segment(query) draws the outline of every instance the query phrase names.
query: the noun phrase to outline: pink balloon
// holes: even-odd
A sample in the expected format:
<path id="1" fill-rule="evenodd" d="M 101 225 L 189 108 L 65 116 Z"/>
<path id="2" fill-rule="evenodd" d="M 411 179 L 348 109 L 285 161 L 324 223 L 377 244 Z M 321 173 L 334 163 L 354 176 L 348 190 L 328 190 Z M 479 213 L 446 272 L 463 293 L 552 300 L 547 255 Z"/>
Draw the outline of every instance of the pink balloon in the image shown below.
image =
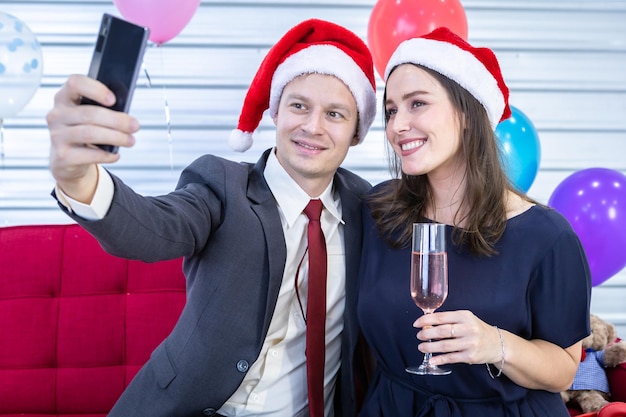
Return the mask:
<path id="1" fill-rule="evenodd" d="M 124 18 L 139 25 L 148 27 L 150 30 L 150 35 L 149 39 L 156 44 L 160 45 L 176 37 L 190 21 L 199 6 L 201 0 L 114 0 L 114 3 Z"/>

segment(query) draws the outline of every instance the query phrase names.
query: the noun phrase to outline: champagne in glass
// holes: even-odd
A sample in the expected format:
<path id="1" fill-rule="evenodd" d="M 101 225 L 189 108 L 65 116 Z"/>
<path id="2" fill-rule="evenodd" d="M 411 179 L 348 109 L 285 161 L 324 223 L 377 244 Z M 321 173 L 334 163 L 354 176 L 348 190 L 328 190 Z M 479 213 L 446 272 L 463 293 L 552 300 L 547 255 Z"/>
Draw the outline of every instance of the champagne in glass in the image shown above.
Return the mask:
<path id="1" fill-rule="evenodd" d="M 431 314 L 442 305 L 448 294 L 448 274 L 445 229 L 445 225 L 438 223 L 414 223 L 413 230 L 410 287 L 411 295 L 417 306 L 421 308 L 424 314 Z M 407 367 L 406 371 L 413 374 L 422 375 L 446 375 L 452 372 L 430 364 L 431 353 L 425 353 L 423 363 L 417 367 Z"/>

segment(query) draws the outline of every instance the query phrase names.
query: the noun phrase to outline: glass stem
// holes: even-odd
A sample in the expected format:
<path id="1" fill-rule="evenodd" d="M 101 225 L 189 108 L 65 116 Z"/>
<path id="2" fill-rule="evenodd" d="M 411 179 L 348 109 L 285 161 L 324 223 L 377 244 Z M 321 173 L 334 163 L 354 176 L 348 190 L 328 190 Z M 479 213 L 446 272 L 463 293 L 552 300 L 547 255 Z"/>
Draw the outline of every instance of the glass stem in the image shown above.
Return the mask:
<path id="1" fill-rule="evenodd" d="M 429 362 L 431 358 L 432 354 L 433 353 L 428 352 L 424 354 L 423 362 L 422 363 L 422 367 L 430 367 L 430 363 Z M 432 311 L 423 311 L 425 316 L 432 313 Z M 428 342 L 431 343 L 432 341 L 430 338 Z M 433 326 L 425 326 L 428 327 L 428 328 Z"/>
<path id="2" fill-rule="evenodd" d="M 423 363 L 422 361 L 422 366 L 426 367 L 430 366 L 429 362 L 432 355 L 432 353 L 428 352 L 424 354 Z M 429 343 L 433 341 L 431 340 L 429 340 Z"/>

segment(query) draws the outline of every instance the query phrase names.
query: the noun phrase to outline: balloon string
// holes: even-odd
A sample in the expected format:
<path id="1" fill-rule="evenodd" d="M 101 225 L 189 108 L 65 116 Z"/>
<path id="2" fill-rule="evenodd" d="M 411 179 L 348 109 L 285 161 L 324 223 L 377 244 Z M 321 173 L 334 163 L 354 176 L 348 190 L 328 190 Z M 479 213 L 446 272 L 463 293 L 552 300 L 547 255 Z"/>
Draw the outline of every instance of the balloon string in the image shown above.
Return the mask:
<path id="1" fill-rule="evenodd" d="M 171 122 L 170 111 L 166 93 L 165 82 L 163 85 L 164 102 L 165 120 L 166 118 L 168 140 L 169 152 L 170 166 L 170 170 L 173 174 L 174 171 L 173 156 L 173 145 L 171 131 Z M 147 80 L 148 87 L 151 88 L 153 87 L 151 79 L 144 62 L 142 66 Z M 155 45 L 160 49 L 161 59 L 161 66 L 163 70 L 163 58 L 162 54 L 161 45 Z"/>
<path id="2" fill-rule="evenodd" d="M 167 126 L 168 145 L 169 149 L 170 165 L 170 169 L 172 173 L 174 172 L 173 159 L 173 147 L 171 131 L 171 117 L 170 110 L 167 97 L 166 88 L 166 84 L 167 83 L 163 82 L 163 90 L 164 104 L 165 118 Z M 163 49 L 161 44 L 159 44 L 158 47 L 160 51 L 161 67 L 163 75 L 165 73 L 164 69 L 163 56 Z"/>
<path id="3" fill-rule="evenodd" d="M 143 69 L 146 77 L 147 79 L 147 83 L 149 88 L 153 87 L 152 86 L 152 84 L 151 79 L 146 67 L 145 66 L 145 62 L 143 65 Z"/>

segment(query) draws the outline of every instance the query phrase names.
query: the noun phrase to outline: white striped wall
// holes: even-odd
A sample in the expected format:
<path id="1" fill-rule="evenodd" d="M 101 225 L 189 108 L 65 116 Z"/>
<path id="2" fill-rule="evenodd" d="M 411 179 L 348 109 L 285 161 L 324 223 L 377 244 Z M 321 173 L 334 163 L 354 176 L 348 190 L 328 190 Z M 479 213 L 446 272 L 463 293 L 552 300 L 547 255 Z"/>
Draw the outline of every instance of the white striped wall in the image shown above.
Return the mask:
<path id="1" fill-rule="evenodd" d="M 470 42 L 494 48 L 511 91 L 511 103 L 529 117 L 539 132 L 542 150 L 541 168 L 528 194 L 546 203 L 555 187 L 569 175 L 584 168 L 602 167 L 626 171 L 626 0 L 569 1 L 547 0 L 461 0 L 468 18 Z M 143 125 L 136 148 L 122 151 L 122 161 L 111 169 L 144 194 L 165 193 L 174 187 L 180 170 L 201 153 L 212 153 L 238 160 L 255 161 L 262 150 L 274 143 L 271 120 L 264 119 L 253 148 L 243 155 L 231 152 L 226 143 L 227 133 L 235 126 L 245 90 L 266 51 L 289 27 L 306 18 L 319 17 L 347 26 L 366 39 L 368 19 L 376 0 L 341 0 L 203 1 L 193 18 L 180 35 L 160 47 L 150 47 L 145 57 L 145 72 L 140 78 L 131 110 Z M 54 185 L 46 167 L 49 147 L 44 115 L 51 108 L 54 94 L 69 73 L 86 73 L 102 12 L 120 15 L 111 0 L 0 0 L 0 11 L 14 15 L 28 25 L 43 46 L 44 62 L 42 85 L 26 108 L 16 117 L 4 120 L 4 157 L 0 162 L 0 226 L 17 224 L 66 223 L 70 220 L 60 213 L 49 193 Z M 364 144 L 353 149 L 344 165 L 375 183 L 387 178 L 380 114 Z M 626 339 L 626 271 L 621 272 L 593 290 L 592 310 L 618 326 L 621 336 Z M 165 100 L 171 113 L 171 138 L 165 118 Z M 382 93 L 382 82 L 379 78 L 379 98 Z"/>

